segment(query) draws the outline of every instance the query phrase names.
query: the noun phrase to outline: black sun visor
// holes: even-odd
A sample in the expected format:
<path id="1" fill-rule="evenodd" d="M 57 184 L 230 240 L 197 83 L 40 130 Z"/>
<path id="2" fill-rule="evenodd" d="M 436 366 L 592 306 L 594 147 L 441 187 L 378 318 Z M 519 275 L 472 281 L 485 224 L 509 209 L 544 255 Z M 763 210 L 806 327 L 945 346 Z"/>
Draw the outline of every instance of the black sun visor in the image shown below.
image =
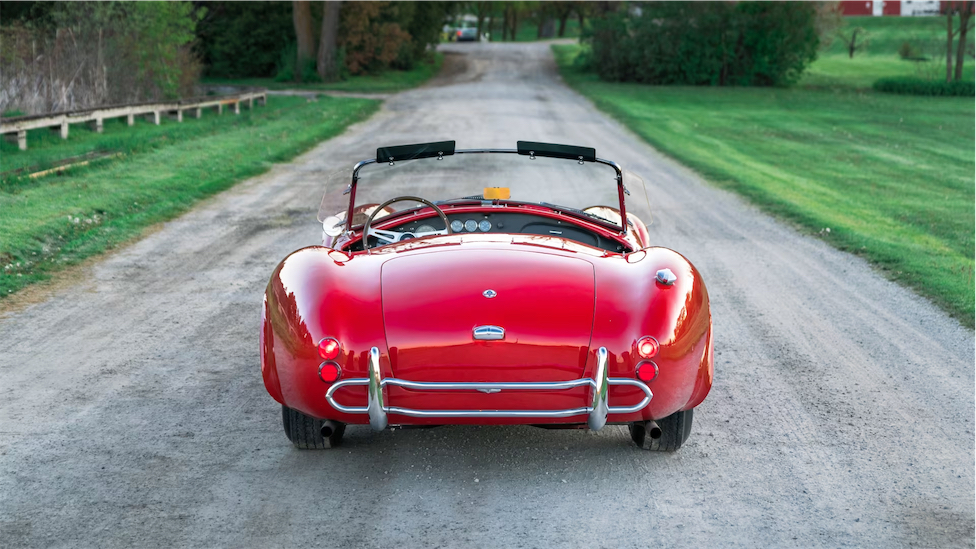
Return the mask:
<path id="1" fill-rule="evenodd" d="M 453 155 L 455 151 L 455 141 L 444 141 L 438 142 L 381 147 L 376 150 L 376 160 L 379 162 L 391 162 Z"/>
<path id="2" fill-rule="evenodd" d="M 518 155 L 536 156 L 576 160 L 593 162 L 596 161 L 596 153 L 594 148 L 546 143 L 522 141 L 517 141 Z"/>

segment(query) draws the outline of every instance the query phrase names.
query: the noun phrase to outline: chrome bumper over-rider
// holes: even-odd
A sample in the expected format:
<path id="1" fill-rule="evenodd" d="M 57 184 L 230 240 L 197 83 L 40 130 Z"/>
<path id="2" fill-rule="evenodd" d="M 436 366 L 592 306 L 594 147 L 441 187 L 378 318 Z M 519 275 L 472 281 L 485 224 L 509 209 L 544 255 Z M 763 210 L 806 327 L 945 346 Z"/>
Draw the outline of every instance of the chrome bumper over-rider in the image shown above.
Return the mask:
<path id="1" fill-rule="evenodd" d="M 388 414 L 397 414 L 414 417 L 473 418 L 559 418 L 587 414 L 589 429 L 598 430 L 605 425 L 609 414 L 623 414 L 636 412 L 647 406 L 653 396 L 647 385 L 636 379 L 608 378 L 608 352 L 603 346 L 597 350 L 597 365 L 594 378 L 584 378 L 559 382 L 418 382 L 392 378 L 382 378 L 379 365 L 380 352 L 376 346 L 369 351 L 369 377 L 343 380 L 332 385 L 325 396 L 329 404 L 338 411 L 351 414 L 368 414 L 371 427 L 375 430 L 384 430 L 388 424 Z M 386 405 L 382 388 L 388 385 L 397 386 L 415 390 L 475 390 L 490 393 L 506 390 L 563 390 L 586 386 L 592 387 L 592 399 L 587 405 L 576 408 L 559 410 L 420 410 Z M 620 407 L 609 406 L 608 387 L 612 385 L 623 385 L 637 387 L 642 390 L 645 396 L 639 403 L 632 406 Z M 344 406 L 335 401 L 333 394 L 343 387 L 368 385 L 368 397 L 367 406 Z"/>

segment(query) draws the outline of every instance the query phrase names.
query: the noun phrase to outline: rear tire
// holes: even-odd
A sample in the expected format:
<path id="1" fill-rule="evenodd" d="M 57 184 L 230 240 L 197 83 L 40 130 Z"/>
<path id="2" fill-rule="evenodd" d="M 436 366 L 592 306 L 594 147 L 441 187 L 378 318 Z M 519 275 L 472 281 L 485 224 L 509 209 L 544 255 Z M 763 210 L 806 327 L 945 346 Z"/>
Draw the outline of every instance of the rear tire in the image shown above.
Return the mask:
<path id="1" fill-rule="evenodd" d="M 286 435 L 295 447 L 301 449 L 327 449 L 336 446 L 340 443 L 346 427 L 344 423 L 336 422 L 337 426 L 331 436 L 323 438 L 322 433 L 323 420 L 316 419 L 303 413 L 282 405 L 282 412 L 283 427 Z"/>
<path id="2" fill-rule="evenodd" d="M 693 421 L 693 409 L 680 411 L 657 421 L 663 435 L 657 439 L 653 439 L 646 433 L 645 422 L 633 422 L 628 426 L 632 440 L 640 447 L 649 451 L 655 451 L 672 452 L 678 450 L 690 435 Z"/>

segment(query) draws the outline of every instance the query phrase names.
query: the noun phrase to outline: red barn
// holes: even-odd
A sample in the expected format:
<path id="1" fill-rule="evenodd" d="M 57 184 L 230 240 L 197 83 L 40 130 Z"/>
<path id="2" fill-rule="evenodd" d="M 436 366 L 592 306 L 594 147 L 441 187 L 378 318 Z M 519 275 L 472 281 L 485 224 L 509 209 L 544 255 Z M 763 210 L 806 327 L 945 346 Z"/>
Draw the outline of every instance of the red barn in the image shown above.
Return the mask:
<path id="1" fill-rule="evenodd" d="M 943 12 L 946 2 L 935 0 L 856 0 L 852 1 L 840 1 L 843 16 L 916 16 L 937 15 Z"/>

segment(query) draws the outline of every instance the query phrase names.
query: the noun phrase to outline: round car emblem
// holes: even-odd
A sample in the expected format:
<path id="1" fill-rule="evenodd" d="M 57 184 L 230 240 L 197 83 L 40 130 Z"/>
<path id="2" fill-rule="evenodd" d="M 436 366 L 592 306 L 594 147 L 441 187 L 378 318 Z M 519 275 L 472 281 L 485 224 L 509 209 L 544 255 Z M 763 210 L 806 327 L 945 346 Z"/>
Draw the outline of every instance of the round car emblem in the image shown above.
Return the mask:
<path id="1" fill-rule="evenodd" d="M 488 289 L 483 292 L 483 296 L 487 298 L 494 298 L 497 294 L 498 293 L 491 289 Z"/>

